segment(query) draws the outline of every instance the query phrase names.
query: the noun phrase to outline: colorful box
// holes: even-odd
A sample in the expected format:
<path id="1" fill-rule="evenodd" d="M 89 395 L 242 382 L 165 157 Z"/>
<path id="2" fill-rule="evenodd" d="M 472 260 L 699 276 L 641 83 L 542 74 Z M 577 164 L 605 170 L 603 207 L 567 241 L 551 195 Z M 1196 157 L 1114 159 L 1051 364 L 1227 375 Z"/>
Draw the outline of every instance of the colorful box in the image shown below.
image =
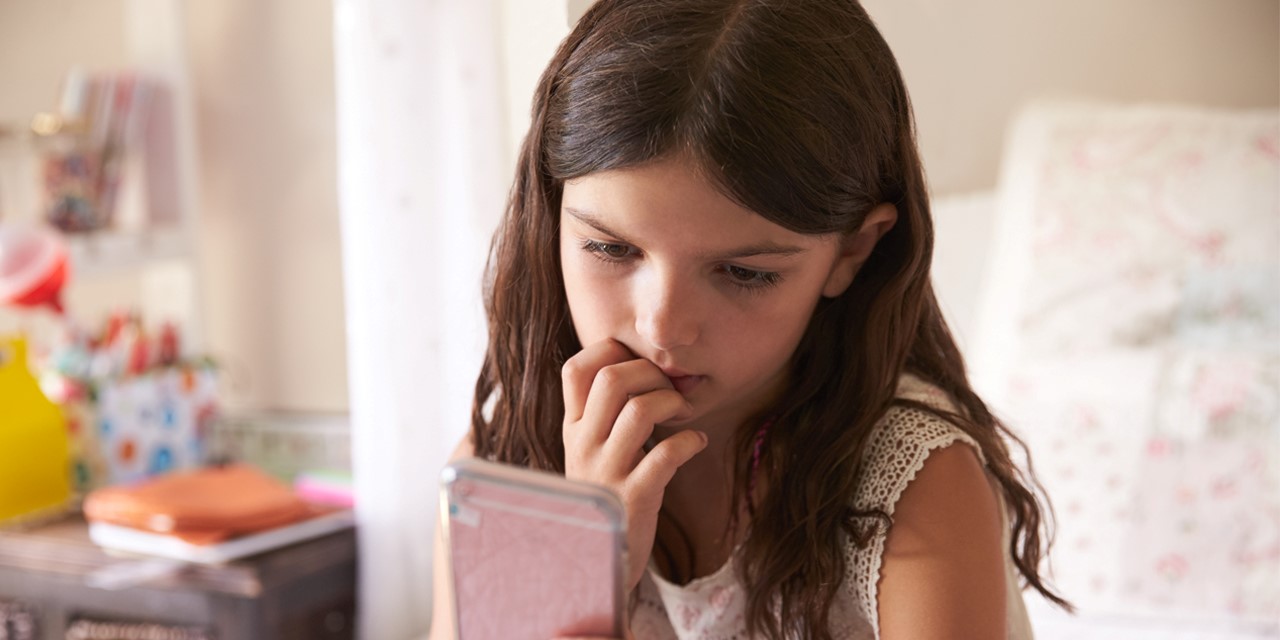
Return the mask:
<path id="1" fill-rule="evenodd" d="M 85 491 L 104 485 L 133 482 L 168 471 L 200 465 L 205 459 L 205 447 L 213 422 L 217 417 L 217 375 L 211 366 L 179 366 L 153 370 L 147 373 L 103 381 L 98 384 L 95 400 L 86 399 L 64 404 L 72 440 L 72 453 L 75 483 L 78 490 Z"/>

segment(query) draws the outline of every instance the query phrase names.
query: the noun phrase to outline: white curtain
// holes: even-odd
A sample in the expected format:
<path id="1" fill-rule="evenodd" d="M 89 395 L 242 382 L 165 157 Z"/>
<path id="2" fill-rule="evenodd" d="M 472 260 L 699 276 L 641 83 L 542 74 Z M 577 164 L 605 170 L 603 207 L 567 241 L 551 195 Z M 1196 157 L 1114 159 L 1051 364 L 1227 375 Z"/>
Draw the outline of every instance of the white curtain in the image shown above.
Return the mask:
<path id="1" fill-rule="evenodd" d="M 473 386 L 483 352 L 484 324 L 480 301 L 481 274 L 490 236 L 506 196 L 508 173 L 501 165 L 502 146 L 495 0 L 335 0 L 335 61 L 337 80 L 339 179 L 354 467 L 360 546 L 360 637 L 375 640 L 400 640 L 424 634 L 430 621 L 432 545 L 438 470 L 467 427 Z"/>

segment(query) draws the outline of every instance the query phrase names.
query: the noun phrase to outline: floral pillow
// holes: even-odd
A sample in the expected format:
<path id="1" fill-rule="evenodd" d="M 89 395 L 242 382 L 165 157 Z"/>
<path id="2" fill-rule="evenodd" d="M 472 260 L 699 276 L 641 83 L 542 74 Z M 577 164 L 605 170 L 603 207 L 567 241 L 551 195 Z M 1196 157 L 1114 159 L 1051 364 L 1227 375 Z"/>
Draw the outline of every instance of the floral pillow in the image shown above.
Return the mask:
<path id="1" fill-rule="evenodd" d="M 1276 623 L 1280 620 L 1280 118 L 1275 111 L 1215 111 L 1184 108 L 1041 105 L 1027 109 L 1012 130 L 997 200 L 995 252 L 977 328 L 975 374 L 999 411 L 1031 445 L 1036 468 L 1055 505 L 1060 527 L 1053 568 L 1058 583 L 1085 611 Z"/>

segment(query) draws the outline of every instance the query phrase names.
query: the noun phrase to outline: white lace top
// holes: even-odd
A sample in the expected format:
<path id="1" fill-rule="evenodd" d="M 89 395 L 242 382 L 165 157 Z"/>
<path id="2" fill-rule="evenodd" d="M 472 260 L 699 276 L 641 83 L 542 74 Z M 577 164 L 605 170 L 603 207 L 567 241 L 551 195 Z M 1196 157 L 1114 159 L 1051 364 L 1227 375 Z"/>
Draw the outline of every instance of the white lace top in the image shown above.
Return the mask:
<path id="1" fill-rule="evenodd" d="M 736 554 L 715 572 L 680 587 L 667 581 L 651 567 L 638 585 L 637 602 L 630 628 L 637 639 L 727 640 L 748 638 L 745 625 L 745 593 L 734 568 Z M 864 467 L 867 480 L 860 485 L 853 505 L 860 510 L 878 508 L 892 516 L 896 502 L 933 450 L 959 442 L 971 445 L 985 466 L 985 458 L 974 440 L 958 428 L 926 411 L 894 406 L 873 430 L 864 456 Z M 832 633 L 835 638 L 855 640 L 878 640 L 877 591 L 885 539 L 882 532 L 861 552 L 851 541 L 846 543 L 846 575 L 830 616 Z M 1009 640 L 1030 640 L 1032 635 L 1012 558 L 1006 556 L 1006 585 Z M 945 408 L 952 406 L 942 391 L 914 377 L 905 375 L 899 383 L 898 396 Z M 1002 496 L 993 476 L 987 474 L 1005 515 L 1003 547 L 1009 549 L 1010 533 Z"/>

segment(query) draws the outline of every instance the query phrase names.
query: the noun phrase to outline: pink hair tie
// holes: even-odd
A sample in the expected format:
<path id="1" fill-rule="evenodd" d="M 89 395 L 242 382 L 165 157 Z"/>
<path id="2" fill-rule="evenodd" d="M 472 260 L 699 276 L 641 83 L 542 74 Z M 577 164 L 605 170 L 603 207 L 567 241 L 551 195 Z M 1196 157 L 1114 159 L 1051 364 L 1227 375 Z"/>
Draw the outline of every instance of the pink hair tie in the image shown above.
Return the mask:
<path id="1" fill-rule="evenodd" d="M 753 450 L 751 469 L 748 478 L 747 504 L 749 515 L 754 518 L 754 505 L 753 501 L 755 490 L 755 482 L 762 456 L 764 441 L 768 431 L 773 425 L 775 417 L 770 416 L 761 426 L 756 433 Z"/>

